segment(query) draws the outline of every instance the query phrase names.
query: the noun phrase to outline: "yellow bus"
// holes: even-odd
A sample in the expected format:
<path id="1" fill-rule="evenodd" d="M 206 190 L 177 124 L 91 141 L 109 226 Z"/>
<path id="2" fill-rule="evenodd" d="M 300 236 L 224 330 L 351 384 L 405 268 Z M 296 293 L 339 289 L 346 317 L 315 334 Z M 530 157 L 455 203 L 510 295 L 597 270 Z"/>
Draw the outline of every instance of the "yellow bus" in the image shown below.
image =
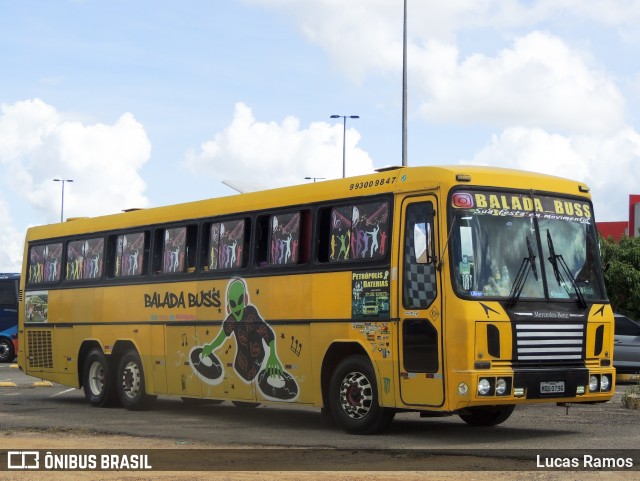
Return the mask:
<path id="1" fill-rule="evenodd" d="M 460 166 L 390 168 L 368 175 L 92 218 L 71 219 L 63 223 L 30 228 L 26 234 L 21 289 L 19 366 L 28 374 L 83 390 L 88 402 L 98 407 L 116 403 L 133 410 L 145 408 L 159 395 L 176 395 L 187 401 L 205 399 L 213 403 L 227 400 L 244 407 L 268 403 L 295 403 L 318 407 L 348 433 L 367 434 L 385 430 L 397 412 L 417 411 L 422 416 L 456 414 L 469 424 L 487 426 L 504 422 L 518 404 L 606 402 L 614 393 L 613 314 L 605 293 L 592 205 L 587 185 L 570 180 L 513 170 Z"/>

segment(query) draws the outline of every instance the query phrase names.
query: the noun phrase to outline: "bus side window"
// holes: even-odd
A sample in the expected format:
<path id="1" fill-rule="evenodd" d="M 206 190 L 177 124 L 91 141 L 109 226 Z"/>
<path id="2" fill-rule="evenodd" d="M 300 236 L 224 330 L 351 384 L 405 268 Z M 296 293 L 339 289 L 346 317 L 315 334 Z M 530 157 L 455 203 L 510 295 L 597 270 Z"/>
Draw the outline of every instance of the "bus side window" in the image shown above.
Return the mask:
<path id="1" fill-rule="evenodd" d="M 300 232 L 300 212 L 271 216 L 270 222 L 269 249 L 269 265 L 293 265 L 298 263 Z"/>
<path id="2" fill-rule="evenodd" d="M 257 217 L 256 228 L 255 260 L 257 267 L 264 267 L 268 266 L 269 254 L 269 227 L 271 216 L 267 215 Z"/>
<path id="3" fill-rule="evenodd" d="M 352 224 L 352 218 L 354 214 L 352 205 L 345 207 L 336 207 L 331 210 L 329 233 L 330 242 L 329 245 L 330 251 L 328 257 L 330 262 L 344 261 L 350 259 L 351 232 Z"/>
<path id="4" fill-rule="evenodd" d="M 203 251 L 201 252 L 202 266 L 203 271 L 215 271 L 218 267 L 220 232 L 221 223 L 217 222 L 204 225 L 203 234 L 203 243 L 202 241 Z"/>
<path id="5" fill-rule="evenodd" d="M 207 263 L 203 267 L 204 270 L 209 271 L 236 269 L 243 268 L 247 266 L 249 256 L 250 226 L 246 219 L 229 220 L 221 222 L 216 222 L 205 226 L 205 237 L 208 237 L 206 244 L 208 247 L 207 251 L 203 257 Z"/>
<path id="6" fill-rule="evenodd" d="M 301 226 L 301 231 L 299 241 L 299 258 L 298 260 L 299 264 L 307 264 L 311 258 L 311 249 L 312 227 L 312 215 L 310 211 L 302 211 Z"/>
<path id="7" fill-rule="evenodd" d="M 181 227 L 177 228 L 164 229 L 164 237 L 162 247 L 162 273 L 175 273 L 184 272 L 185 268 L 186 240 L 186 227 Z"/>
<path id="8" fill-rule="evenodd" d="M 380 202 L 354 205 L 352 215 L 352 228 L 350 238 L 350 259 L 380 259 L 385 257 L 388 246 L 388 237 L 389 209 L 388 202 Z"/>
<path id="9" fill-rule="evenodd" d="M 335 207 L 331 210 L 328 231 L 328 250 L 327 257 L 330 262 L 336 262 L 352 260 L 381 259 L 386 256 L 388 245 L 389 209 L 388 201 L 359 204 L 340 207 Z"/>
<path id="10" fill-rule="evenodd" d="M 111 268 L 113 268 L 113 277 L 138 276 L 146 273 L 146 259 L 149 248 L 149 244 L 148 237 L 145 232 L 135 232 L 131 233 L 115 235 L 114 262 Z"/>
<path id="11" fill-rule="evenodd" d="M 39 283 L 56 282 L 60 280 L 62 268 L 62 255 L 63 247 L 62 243 L 53 243 L 49 244 L 29 247 L 29 270 L 27 283 Z"/>
<path id="12" fill-rule="evenodd" d="M 187 227 L 186 250 L 185 254 L 186 256 L 186 266 L 187 272 L 194 272 L 196 269 L 197 247 L 198 237 L 198 225 L 191 225 Z"/>
<path id="13" fill-rule="evenodd" d="M 66 270 L 66 280 L 78 280 L 97 279 L 102 277 L 104 250 L 104 238 L 94 238 L 75 241 L 70 241 L 67 245 Z"/>
<path id="14" fill-rule="evenodd" d="M 316 254 L 318 262 L 325 263 L 329 262 L 331 247 L 330 239 L 331 240 L 330 228 L 331 210 L 330 208 L 324 208 L 317 211 L 317 221 L 316 240 L 317 250 Z"/>
<path id="15" fill-rule="evenodd" d="M 309 262 L 310 257 L 311 225 L 311 213 L 307 211 L 297 211 L 293 212 L 260 216 L 257 221 L 256 246 L 256 262 L 258 267 L 275 266 L 292 266 Z"/>
<path id="16" fill-rule="evenodd" d="M 15 287 L 15 282 L 12 280 L 2 280 L 0 283 L 0 306 L 12 308 L 17 308 L 17 299 Z"/>
<path id="17" fill-rule="evenodd" d="M 195 264 L 197 237 L 197 225 L 186 226 L 163 229 L 158 229 L 155 234 L 154 251 L 153 257 L 154 261 L 153 271 L 159 273 L 168 274 L 188 272 L 193 272 L 195 269 Z"/>

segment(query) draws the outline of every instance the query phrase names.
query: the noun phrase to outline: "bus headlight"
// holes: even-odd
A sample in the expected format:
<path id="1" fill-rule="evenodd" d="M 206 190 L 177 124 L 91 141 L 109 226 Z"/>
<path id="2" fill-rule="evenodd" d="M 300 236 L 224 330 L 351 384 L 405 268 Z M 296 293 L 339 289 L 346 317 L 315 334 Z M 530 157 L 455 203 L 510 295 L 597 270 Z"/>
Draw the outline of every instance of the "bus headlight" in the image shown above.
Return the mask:
<path id="1" fill-rule="evenodd" d="M 465 383 L 460 383 L 458 386 L 458 394 L 462 396 L 463 396 L 467 395 L 468 391 L 468 385 Z"/>
<path id="2" fill-rule="evenodd" d="M 591 375 L 589 379 L 589 388 L 590 392 L 595 392 L 598 390 L 598 386 L 599 382 L 598 381 L 598 377 L 594 375 Z"/>
<path id="3" fill-rule="evenodd" d="M 502 378 L 498 378 L 496 382 L 496 394 L 499 395 L 504 395 L 507 389 L 507 382 Z"/>
<path id="4" fill-rule="evenodd" d="M 609 391 L 611 385 L 609 377 L 610 376 L 604 375 L 601 378 L 601 383 L 600 387 L 601 391 Z"/>
<path id="5" fill-rule="evenodd" d="M 479 395 L 487 395 L 491 389 L 491 385 L 489 381 L 487 379 L 483 378 L 479 380 L 477 389 Z"/>

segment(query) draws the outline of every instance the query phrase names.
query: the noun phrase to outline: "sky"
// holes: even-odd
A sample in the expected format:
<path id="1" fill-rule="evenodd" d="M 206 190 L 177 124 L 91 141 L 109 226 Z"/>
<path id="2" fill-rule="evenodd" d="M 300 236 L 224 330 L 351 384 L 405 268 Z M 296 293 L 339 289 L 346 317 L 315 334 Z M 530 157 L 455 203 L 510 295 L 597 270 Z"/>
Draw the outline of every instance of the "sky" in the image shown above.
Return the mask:
<path id="1" fill-rule="evenodd" d="M 346 121 L 346 176 L 370 172 L 377 168 L 401 164 L 403 0 L 100 0 L 0 0 L 0 272 L 20 272 L 25 231 L 29 226 L 60 222 L 63 184 L 53 178 L 74 180 L 64 184 L 64 218 L 97 215 L 235 194 L 223 181 L 251 189 L 306 183 L 305 177 L 337 178 L 342 175 L 343 121 L 330 115 L 360 116 Z M 585 182 L 591 187 L 596 221 L 627 220 L 628 195 L 640 193 L 640 0 L 407 0 L 408 142 L 408 166 L 473 164 L 515 168 L 557 175 Z"/>

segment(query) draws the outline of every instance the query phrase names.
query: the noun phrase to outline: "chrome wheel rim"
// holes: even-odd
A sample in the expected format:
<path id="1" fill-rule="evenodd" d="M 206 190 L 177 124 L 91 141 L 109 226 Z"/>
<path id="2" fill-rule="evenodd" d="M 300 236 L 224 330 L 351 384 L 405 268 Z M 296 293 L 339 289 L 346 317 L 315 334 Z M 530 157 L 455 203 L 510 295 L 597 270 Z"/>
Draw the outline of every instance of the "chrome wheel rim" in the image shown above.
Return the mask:
<path id="1" fill-rule="evenodd" d="M 92 363 L 89 372 L 89 386 L 92 393 L 97 396 L 101 394 L 104 390 L 106 380 L 105 377 L 105 371 L 102 363 L 96 361 Z"/>
<path id="2" fill-rule="evenodd" d="M 121 380 L 122 382 L 123 392 L 128 398 L 132 399 L 136 397 L 140 391 L 141 385 L 141 371 L 137 363 L 130 361 L 124 367 Z"/>
<path id="3" fill-rule="evenodd" d="M 370 411 L 373 403 L 373 389 L 370 381 L 365 375 L 359 372 L 350 372 L 343 379 L 340 388 L 339 397 L 340 405 L 345 414 L 350 418 L 356 420 L 364 418 Z"/>

